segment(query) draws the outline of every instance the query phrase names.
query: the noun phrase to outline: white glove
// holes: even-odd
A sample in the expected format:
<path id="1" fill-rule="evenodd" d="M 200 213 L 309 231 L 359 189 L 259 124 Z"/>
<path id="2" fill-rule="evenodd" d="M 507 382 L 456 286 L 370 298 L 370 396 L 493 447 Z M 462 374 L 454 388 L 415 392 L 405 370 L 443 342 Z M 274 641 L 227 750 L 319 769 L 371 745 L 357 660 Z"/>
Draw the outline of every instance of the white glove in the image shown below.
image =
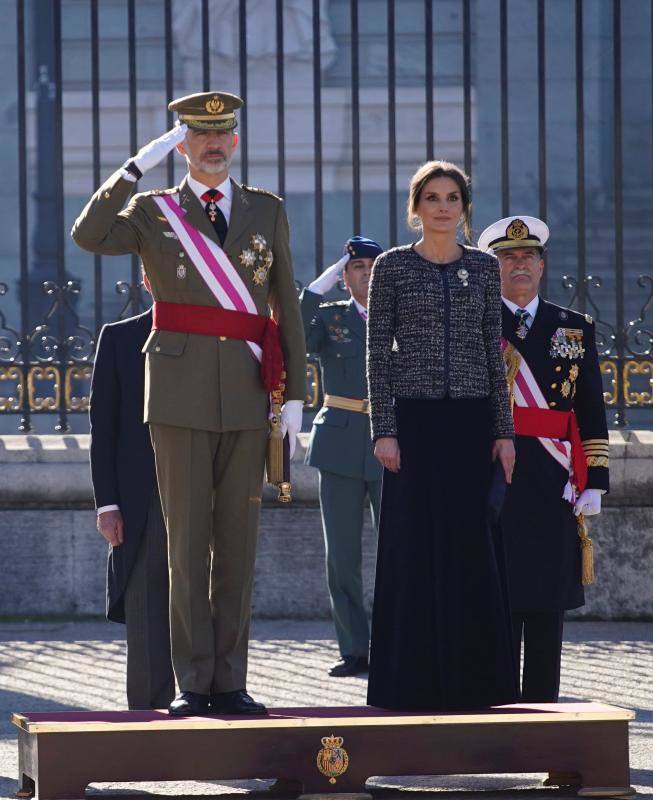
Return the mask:
<path id="1" fill-rule="evenodd" d="M 288 433 L 289 439 L 289 451 L 291 460 L 295 451 L 297 436 L 301 429 L 303 418 L 303 401 L 299 400 L 289 400 L 282 406 L 280 422 L 282 435 Z"/>
<path id="2" fill-rule="evenodd" d="M 188 127 L 185 123 L 176 126 L 158 138 L 153 140 L 141 148 L 132 160 L 136 167 L 144 174 L 163 160 L 174 147 L 185 138 Z"/>
<path id="3" fill-rule="evenodd" d="M 601 490 L 588 488 L 584 490 L 576 501 L 574 508 L 574 512 L 577 517 L 581 512 L 586 516 L 597 515 L 601 510 Z"/>
<path id="4" fill-rule="evenodd" d="M 308 285 L 308 290 L 317 294 L 322 295 L 328 292 L 336 285 L 342 274 L 343 269 L 350 259 L 350 254 L 345 254 L 339 261 L 325 269 L 321 275 Z"/>

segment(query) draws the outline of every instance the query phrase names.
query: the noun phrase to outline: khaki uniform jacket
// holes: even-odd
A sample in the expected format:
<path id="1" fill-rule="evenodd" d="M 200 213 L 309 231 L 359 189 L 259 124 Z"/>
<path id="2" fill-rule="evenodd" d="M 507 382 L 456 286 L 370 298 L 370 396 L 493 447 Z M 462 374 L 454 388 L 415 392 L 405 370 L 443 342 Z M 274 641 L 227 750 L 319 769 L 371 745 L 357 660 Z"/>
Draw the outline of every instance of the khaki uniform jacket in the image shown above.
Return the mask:
<path id="1" fill-rule="evenodd" d="M 220 432 L 261 428 L 267 426 L 268 396 L 262 384 L 259 364 L 244 341 L 165 331 L 152 331 L 143 349 L 146 354 L 145 422 Z M 116 172 L 97 190 L 74 224 L 71 236 L 80 247 L 94 253 L 113 255 L 135 253 L 141 257 L 155 301 L 219 306 L 156 204 L 152 196 L 179 192 L 181 205 L 186 210 L 188 222 L 217 243 L 218 239 L 202 205 L 183 178 L 179 187 L 136 194 L 123 211 L 123 207 L 135 185 Z M 305 340 L 290 256 L 288 223 L 281 199 L 268 192 L 243 186 L 232 180 L 233 194 L 228 233 L 223 248 L 245 282 L 261 315 L 273 314 L 279 326 L 286 371 L 286 399 L 305 399 L 306 390 Z M 254 282 L 254 268 L 241 265 L 240 253 L 252 247 L 252 236 L 262 234 L 274 260 L 263 281 Z"/>

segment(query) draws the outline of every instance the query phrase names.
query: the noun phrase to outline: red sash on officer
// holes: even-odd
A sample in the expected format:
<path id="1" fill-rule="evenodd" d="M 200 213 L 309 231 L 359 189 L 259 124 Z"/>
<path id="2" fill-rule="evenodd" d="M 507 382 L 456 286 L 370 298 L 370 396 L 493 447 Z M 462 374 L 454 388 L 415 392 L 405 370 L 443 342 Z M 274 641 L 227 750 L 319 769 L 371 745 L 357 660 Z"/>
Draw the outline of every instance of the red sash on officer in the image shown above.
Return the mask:
<path id="1" fill-rule="evenodd" d="M 221 336 L 253 342 L 260 346 L 262 351 L 261 366 L 261 377 L 267 391 L 271 392 L 280 386 L 283 367 L 283 356 L 278 327 L 272 318 L 261 315 L 206 306 L 156 301 L 153 305 L 153 329 L 217 337 Z"/>
<path id="2" fill-rule="evenodd" d="M 279 389 L 283 368 L 283 357 L 278 328 L 273 318 L 259 314 L 255 303 L 245 283 L 223 249 L 214 241 L 190 224 L 185 217 L 186 211 L 180 207 L 178 194 L 168 194 L 152 198 L 166 218 L 198 272 L 221 307 L 202 306 L 155 301 L 153 315 L 153 329 L 241 339 L 246 342 L 254 356 L 261 362 L 262 380 L 267 391 Z"/>
<path id="3" fill-rule="evenodd" d="M 575 412 L 515 406 L 513 410 L 515 431 L 517 435 L 548 438 L 569 441 L 571 445 L 571 457 L 574 480 L 578 492 L 582 492 L 587 485 L 587 464 Z"/>
<path id="4" fill-rule="evenodd" d="M 516 435 L 536 437 L 548 453 L 565 469 L 569 472 L 569 481 L 563 493 L 564 498 L 570 502 L 574 502 L 576 493 L 582 492 L 587 482 L 587 466 L 576 417 L 573 411 L 566 412 L 551 410 L 529 366 L 517 348 L 502 338 L 502 347 L 507 363 L 508 374 L 511 381 L 511 392 L 514 402 L 513 412 Z"/>

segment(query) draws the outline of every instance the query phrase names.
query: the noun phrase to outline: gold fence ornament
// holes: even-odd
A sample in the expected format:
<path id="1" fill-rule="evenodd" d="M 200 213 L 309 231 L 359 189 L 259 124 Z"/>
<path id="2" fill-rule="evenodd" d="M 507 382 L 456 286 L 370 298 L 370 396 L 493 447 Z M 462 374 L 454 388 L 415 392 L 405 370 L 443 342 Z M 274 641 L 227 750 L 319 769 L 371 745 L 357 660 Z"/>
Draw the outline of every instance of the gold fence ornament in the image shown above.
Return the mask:
<path id="1" fill-rule="evenodd" d="M 29 406 L 31 411 L 38 411 L 55 410 L 59 408 L 61 396 L 61 378 L 59 368 L 51 366 L 34 366 L 29 369 L 27 377 L 28 397 Z M 38 394 L 36 382 L 47 381 L 52 383 L 54 396 L 49 397 Z"/>
<path id="2" fill-rule="evenodd" d="M 22 371 L 15 365 L 10 367 L 0 367 L 0 381 L 15 382 L 15 396 L 8 393 L 7 396 L 0 396 L 0 412 L 10 412 L 19 411 L 22 407 L 24 392 L 24 383 Z M 7 388 L 9 393 L 9 386 Z"/>

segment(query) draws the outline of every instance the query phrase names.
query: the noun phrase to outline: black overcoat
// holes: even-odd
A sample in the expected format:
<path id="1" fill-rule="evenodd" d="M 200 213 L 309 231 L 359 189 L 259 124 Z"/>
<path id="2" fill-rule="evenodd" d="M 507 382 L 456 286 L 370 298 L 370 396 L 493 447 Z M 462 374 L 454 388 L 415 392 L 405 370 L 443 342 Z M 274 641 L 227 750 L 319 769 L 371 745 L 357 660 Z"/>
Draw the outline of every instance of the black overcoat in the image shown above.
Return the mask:
<path id="1" fill-rule="evenodd" d="M 581 555 L 576 518 L 571 504 L 561 497 L 569 476 L 562 466 L 546 451 L 537 438 L 517 435 L 516 440 L 516 461 L 512 483 L 507 489 L 502 517 L 511 606 L 514 611 L 549 611 L 576 608 L 585 604 L 581 578 Z M 540 300 L 531 329 L 523 340 L 516 335 L 517 321 L 507 306 L 503 305 L 502 334 L 519 352 L 528 364 L 550 408 L 561 411 L 574 410 L 587 456 L 588 470 L 588 488 L 608 490 L 608 473 L 607 458 L 599 460 L 593 454 L 603 442 L 607 453 L 608 438 L 602 387 L 593 321 L 586 315 Z M 573 358 L 562 354 L 561 348 L 555 345 L 562 337 L 571 337 L 582 344 Z"/>
<path id="2" fill-rule="evenodd" d="M 152 327 L 152 312 L 148 311 L 138 316 L 104 326 L 99 338 L 92 380 L 90 406 L 91 437 L 90 454 L 92 478 L 96 507 L 114 504 L 119 505 L 124 521 L 124 543 L 118 547 L 109 547 L 107 578 L 107 598 L 106 611 L 108 619 L 124 623 L 124 594 L 145 525 L 149 506 L 156 483 L 155 463 L 148 425 L 143 422 L 145 357 L 141 351 Z"/>

